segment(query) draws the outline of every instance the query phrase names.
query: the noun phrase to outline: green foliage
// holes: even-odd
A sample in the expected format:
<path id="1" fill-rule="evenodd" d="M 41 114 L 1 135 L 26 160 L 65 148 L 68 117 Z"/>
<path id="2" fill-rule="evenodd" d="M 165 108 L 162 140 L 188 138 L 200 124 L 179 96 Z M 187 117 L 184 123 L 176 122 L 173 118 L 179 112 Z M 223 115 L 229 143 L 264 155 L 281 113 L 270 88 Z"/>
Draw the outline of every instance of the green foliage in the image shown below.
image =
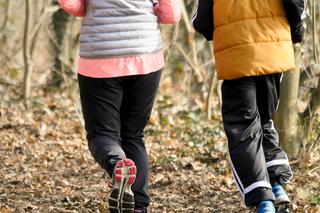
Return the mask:
<path id="1" fill-rule="evenodd" d="M 312 195 L 310 201 L 311 205 L 320 205 L 320 195 Z"/>

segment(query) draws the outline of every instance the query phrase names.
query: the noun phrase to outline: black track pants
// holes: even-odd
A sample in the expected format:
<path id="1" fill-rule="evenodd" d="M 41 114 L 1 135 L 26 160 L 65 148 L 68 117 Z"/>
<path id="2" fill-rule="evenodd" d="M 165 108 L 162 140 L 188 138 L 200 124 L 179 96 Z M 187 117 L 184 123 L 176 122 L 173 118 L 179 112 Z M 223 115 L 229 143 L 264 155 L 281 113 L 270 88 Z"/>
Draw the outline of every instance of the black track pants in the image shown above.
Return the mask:
<path id="1" fill-rule="evenodd" d="M 90 151 L 95 160 L 105 169 L 110 176 L 112 176 L 115 165 L 119 160 L 126 158 L 132 159 L 135 163 L 137 167 L 137 173 L 136 180 L 132 188 L 135 198 L 135 202 L 139 205 L 148 206 L 150 200 L 148 194 L 148 179 L 149 169 L 148 158 L 143 138 L 143 131 L 149 119 L 154 102 L 161 75 L 161 71 L 150 73 L 152 74 L 111 78 L 91 78 L 80 75 L 78 77 L 82 108 L 85 121 L 85 126 L 87 133 L 87 137 Z"/>
<path id="2" fill-rule="evenodd" d="M 233 174 L 238 188 L 244 199 L 247 206 L 251 206 L 256 204 L 262 200 L 273 200 L 275 199 L 271 189 L 271 183 L 276 181 L 283 184 L 291 180 L 292 174 L 286 154 L 279 146 L 279 141 L 278 136 L 273 124 L 272 117 L 277 107 L 279 95 L 279 87 L 281 74 L 273 74 L 271 75 L 249 77 L 233 80 L 225 80 L 222 85 L 222 111 L 224 127 L 228 140 L 228 145 L 231 161 Z"/>

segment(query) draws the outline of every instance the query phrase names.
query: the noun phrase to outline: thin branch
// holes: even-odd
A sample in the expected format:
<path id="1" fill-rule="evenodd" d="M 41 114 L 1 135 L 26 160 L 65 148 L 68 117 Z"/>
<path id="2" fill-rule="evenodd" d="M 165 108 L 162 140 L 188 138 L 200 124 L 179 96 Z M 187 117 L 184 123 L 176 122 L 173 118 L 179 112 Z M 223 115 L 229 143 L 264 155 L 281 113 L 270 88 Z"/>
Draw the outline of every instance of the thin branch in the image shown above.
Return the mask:
<path id="1" fill-rule="evenodd" d="M 57 6 L 47 6 L 49 7 L 45 8 L 42 14 L 37 23 L 37 24 L 32 31 L 32 33 L 30 37 L 30 44 L 31 42 L 30 49 L 31 49 L 30 51 L 31 53 L 29 54 L 33 55 L 34 50 L 37 39 L 36 39 L 38 34 L 39 34 L 41 28 L 45 23 L 46 19 L 50 16 L 49 15 L 57 11 L 60 8 Z"/>
<path id="2" fill-rule="evenodd" d="M 216 74 L 215 70 L 212 70 L 210 79 L 210 83 L 208 93 L 206 100 L 206 109 L 207 119 L 210 120 L 212 115 L 211 110 L 211 97 L 213 93 L 214 88 L 214 84 L 216 80 Z"/>
<path id="3" fill-rule="evenodd" d="M 28 106 L 28 102 L 30 97 L 31 91 L 31 76 L 32 72 L 31 65 L 30 57 L 29 44 L 29 38 L 30 18 L 30 0 L 26 0 L 25 7 L 25 22 L 23 40 L 23 58 L 25 67 L 24 68 L 24 73 L 23 88 L 23 92 L 24 102 L 26 106 L 27 108 Z"/>
<path id="4" fill-rule="evenodd" d="M 196 68 L 196 66 L 192 60 L 188 55 L 183 49 L 180 44 L 175 45 L 177 46 L 179 50 L 182 54 L 188 63 L 191 67 L 191 68 L 195 70 Z"/>
<path id="5" fill-rule="evenodd" d="M 206 111 L 208 120 L 212 119 L 211 118 L 212 113 L 211 112 L 211 96 L 212 96 L 217 78 L 215 70 L 215 67 L 214 67 L 211 74 L 210 83 L 208 94 L 206 100 Z M 213 49 L 212 41 L 209 46 L 211 51 L 211 58 L 213 59 L 214 56 Z M 211 63 L 213 63 L 213 62 L 211 59 Z"/>
<path id="6" fill-rule="evenodd" d="M 193 66 L 192 67 L 195 72 L 198 82 L 202 82 L 203 81 L 203 77 L 200 70 L 199 65 L 199 61 L 197 55 L 197 50 L 196 45 L 194 41 L 194 36 L 195 32 L 192 26 L 192 24 L 187 11 L 186 8 L 184 1 L 180 1 L 182 2 L 182 17 L 186 27 L 188 34 L 188 43 L 190 47 L 191 51 L 192 58 L 193 64 L 192 62 Z"/>
<path id="7" fill-rule="evenodd" d="M 16 86 L 14 87 L 19 86 L 17 84 L 10 82 L 4 79 L 0 79 L 0 84 L 2 84 L 8 86 Z"/>
<path id="8" fill-rule="evenodd" d="M 45 9 L 43 13 L 37 22 L 37 26 L 36 24 L 35 26 L 32 33 L 30 37 L 30 40 L 34 40 L 37 34 L 41 27 L 45 22 L 46 18 L 48 18 L 49 15 L 57 11 L 60 8 L 57 6 L 49 6 L 46 8 Z"/>

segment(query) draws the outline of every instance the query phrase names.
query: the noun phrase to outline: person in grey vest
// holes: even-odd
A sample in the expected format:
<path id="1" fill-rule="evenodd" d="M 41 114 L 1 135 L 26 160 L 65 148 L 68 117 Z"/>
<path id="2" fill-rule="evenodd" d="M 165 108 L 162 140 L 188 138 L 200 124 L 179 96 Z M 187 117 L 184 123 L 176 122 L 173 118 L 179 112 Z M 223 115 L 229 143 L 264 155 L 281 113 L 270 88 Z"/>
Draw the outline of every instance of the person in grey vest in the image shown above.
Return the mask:
<path id="1" fill-rule="evenodd" d="M 163 47 L 158 23 L 172 24 L 177 23 L 181 16 L 180 0 L 160 0 L 156 2 L 148 0 L 60 0 L 61 7 L 70 15 L 83 17 L 80 33 L 80 56 L 78 64 L 78 78 L 82 108 L 84 117 L 89 149 L 93 157 L 107 172 L 113 180 L 111 193 L 108 201 L 110 213 L 146 212 L 150 201 L 148 193 L 148 176 L 149 172 L 148 157 L 143 138 L 143 131 L 149 119 L 159 83 L 162 69 L 164 65 Z"/>

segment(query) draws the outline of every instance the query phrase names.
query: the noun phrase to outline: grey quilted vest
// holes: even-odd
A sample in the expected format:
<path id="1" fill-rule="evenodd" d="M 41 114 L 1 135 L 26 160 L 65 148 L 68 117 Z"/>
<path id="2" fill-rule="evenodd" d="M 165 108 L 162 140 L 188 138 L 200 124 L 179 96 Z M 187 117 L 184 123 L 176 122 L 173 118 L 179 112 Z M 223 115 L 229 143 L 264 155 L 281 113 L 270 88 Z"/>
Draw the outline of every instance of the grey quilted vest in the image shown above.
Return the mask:
<path id="1" fill-rule="evenodd" d="M 95 58 L 93 59 L 106 58 L 121 57 L 154 53 L 161 51 L 162 47 L 161 35 L 158 26 L 157 17 L 153 11 L 153 6 L 150 0 L 87 0 L 86 15 L 83 19 L 80 35 L 80 56 L 83 58 Z"/>

